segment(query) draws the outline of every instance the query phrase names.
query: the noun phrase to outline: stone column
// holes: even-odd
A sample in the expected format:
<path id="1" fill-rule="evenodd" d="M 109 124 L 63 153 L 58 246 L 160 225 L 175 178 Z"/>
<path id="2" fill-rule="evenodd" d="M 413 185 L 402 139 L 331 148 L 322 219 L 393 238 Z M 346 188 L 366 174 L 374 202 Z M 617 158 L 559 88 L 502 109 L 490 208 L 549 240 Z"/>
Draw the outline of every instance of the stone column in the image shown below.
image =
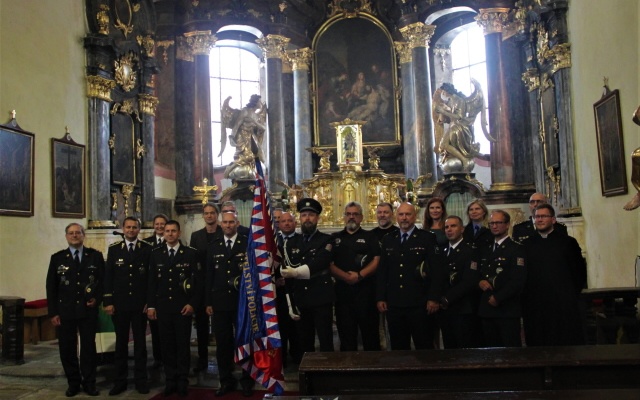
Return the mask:
<path id="1" fill-rule="evenodd" d="M 411 50 L 411 72 L 413 84 L 413 101 L 414 123 L 415 129 L 404 132 L 405 168 L 408 178 L 414 177 L 422 179 L 421 185 L 416 191 L 419 196 L 430 195 L 437 179 L 436 154 L 434 150 L 435 142 L 433 124 L 431 117 L 431 110 L 432 106 L 430 72 L 428 57 L 428 43 L 435 30 L 435 25 L 426 25 L 421 22 L 416 22 L 399 29 Z"/>
<path id="2" fill-rule="evenodd" d="M 154 144 L 155 130 L 155 113 L 158 102 L 157 97 L 147 94 L 140 94 L 138 97 L 139 108 L 142 118 L 141 140 L 144 147 L 144 153 L 142 156 L 141 168 L 142 182 L 142 210 L 141 221 L 152 221 L 153 217 L 156 213 L 155 206 L 155 176 L 154 172 L 155 162 L 155 148 Z"/>
<path id="3" fill-rule="evenodd" d="M 414 105 L 415 101 L 413 77 L 412 51 L 407 42 L 394 42 L 395 48 L 398 55 L 400 67 L 401 83 L 402 129 L 404 140 L 404 162 L 405 176 L 411 179 L 415 179 L 420 175 L 418 171 L 418 166 L 420 162 L 417 147 L 417 138 L 415 127 L 415 110 Z"/>
<path id="4" fill-rule="evenodd" d="M 288 55 L 291 60 L 293 66 L 294 92 L 294 121 L 295 143 L 295 183 L 299 183 L 303 180 L 312 178 L 313 174 L 312 169 L 312 157 L 310 152 L 306 150 L 312 146 L 311 131 L 309 81 L 308 75 L 309 71 L 309 66 L 313 52 L 309 47 L 288 52 Z"/>
<path id="5" fill-rule="evenodd" d="M 111 220 L 110 171 L 109 149 L 110 115 L 111 91 L 116 85 L 115 81 L 101 76 L 87 76 L 87 93 L 89 110 L 88 121 L 89 129 L 87 151 L 90 181 L 88 185 L 89 200 L 88 227 L 95 228 L 116 226 Z"/>
<path id="6" fill-rule="evenodd" d="M 487 68 L 488 96 L 488 102 L 490 125 L 489 132 L 498 140 L 491 144 L 491 175 L 492 181 L 491 190 L 510 190 L 515 188 L 514 182 L 512 148 L 511 144 L 510 107 L 506 81 L 506 68 L 502 44 L 502 30 L 508 18 L 510 8 L 494 8 L 480 9 L 480 14 L 475 18 L 484 31 L 485 37 Z"/>
<path id="7" fill-rule="evenodd" d="M 268 160 L 263 160 L 267 166 L 268 176 L 268 182 L 270 190 L 275 190 L 278 181 L 287 182 L 287 169 L 285 148 L 286 144 L 285 135 L 285 122 L 283 101 L 282 58 L 285 53 L 285 49 L 290 39 L 279 35 L 268 35 L 255 41 L 263 51 L 266 61 L 266 75 L 267 97 L 266 101 L 268 113 L 268 126 L 267 139 L 264 144 L 266 148 L 265 155 Z"/>

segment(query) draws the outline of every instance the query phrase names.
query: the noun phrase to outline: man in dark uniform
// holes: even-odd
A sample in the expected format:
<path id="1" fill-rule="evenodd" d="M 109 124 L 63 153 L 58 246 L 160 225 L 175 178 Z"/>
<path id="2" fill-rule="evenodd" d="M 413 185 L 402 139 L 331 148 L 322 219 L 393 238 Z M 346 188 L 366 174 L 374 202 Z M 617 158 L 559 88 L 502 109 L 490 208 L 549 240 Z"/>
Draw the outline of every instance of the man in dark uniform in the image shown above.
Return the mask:
<path id="1" fill-rule="evenodd" d="M 483 291 L 479 306 L 479 315 L 482 321 L 485 345 L 492 347 L 521 347 L 521 295 L 525 282 L 526 277 L 524 248 L 508 236 L 510 217 L 506 211 L 500 210 L 492 210 L 489 225 L 495 241 L 481 250 L 481 275 L 479 287 Z"/>
<path id="2" fill-rule="evenodd" d="M 480 344 L 478 338 L 474 336 L 477 325 L 477 310 L 480 293 L 477 286 L 479 279 L 479 256 L 473 242 L 467 242 L 463 237 L 464 227 L 462 219 L 457 216 L 449 216 L 445 221 L 444 228 L 449 244 L 442 250 L 446 257 L 446 283 L 445 290 L 440 302 L 439 322 L 442 332 L 444 348 L 466 348 L 475 347 Z"/>
<path id="3" fill-rule="evenodd" d="M 535 193 L 530 197 L 529 206 L 531 217 L 524 221 L 514 225 L 512 233 L 512 239 L 520 243 L 521 243 L 529 237 L 533 236 L 536 231 L 536 226 L 534 218 L 534 214 L 536 207 L 542 204 L 548 204 L 548 199 L 543 193 Z M 568 235 L 566 225 L 556 221 L 554 224 L 554 230 L 558 233 Z"/>
<path id="4" fill-rule="evenodd" d="M 221 209 L 221 213 L 229 212 L 233 212 L 237 215 L 237 209 L 235 203 L 232 201 L 226 201 L 222 204 Z M 238 233 L 244 235 L 248 237 L 248 236 L 250 232 L 249 227 L 244 226 L 238 223 L 237 230 Z"/>
<path id="5" fill-rule="evenodd" d="M 404 202 L 398 207 L 396 217 L 400 230 L 383 237 L 381 245 L 381 256 L 377 272 L 377 282 L 376 299 L 379 312 L 386 313 L 392 350 L 410 350 L 412 338 L 415 349 L 428 349 L 434 347 L 434 332 L 435 320 L 434 315 L 439 309 L 439 302 L 443 292 L 443 264 L 444 260 L 434 233 L 415 228 L 416 212 L 414 205 Z"/>
<path id="6" fill-rule="evenodd" d="M 124 240 L 112 244 L 109 248 L 105 270 L 104 293 L 103 307 L 106 314 L 111 315 L 115 327 L 116 341 L 115 359 L 116 375 L 115 384 L 108 395 L 117 395 L 127 390 L 129 330 L 133 332 L 134 356 L 134 375 L 136 390 L 143 395 L 149 393 L 147 378 L 147 355 L 145 334 L 147 321 L 146 310 L 149 259 L 152 247 L 149 243 L 138 239 L 140 228 L 139 221 L 132 217 L 126 217 L 123 223 Z"/>
<path id="7" fill-rule="evenodd" d="M 165 223 L 169 220 L 167 216 L 163 214 L 156 214 L 153 219 L 154 235 L 144 238 L 143 239 L 154 247 L 154 248 L 160 246 L 164 241 L 163 236 Z M 162 364 L 161 344 L 157 320 L 149 320 L 149 325 L 151 333 L 152 343 L 152 352 L 154 360 L 153 366 L 157 368 L 161 366 Z"/>
<path id="8" fill-rule="evenodd" d="M 207 253 L 209 246 L 211 246 L 215 240 L 223 235 L 222 230 L 218 224 L 218 209 L 216 205 L 212 203 L 207 203 L 203 208 L 203 218 L 205 222 L 205 227 L 192 233 L 190 240 L 190 246 L 196 249 L 198 253 L 200 265 L 204 267 L 207 265 Z M 208 366 L 209 324 L 210 317 L 206 312 L 205 297 L 205 290 L 202 290 L 202 295 L 195 307 L 195 321 L 198 345 L 198 360 L 194 372 L 206 371 Z M 200 282 L 204 282 L 206 276 L 205 267 L 199 271 L 200 275 L 198 278 Z"/>
<path id="9" fill-rule="evenodd" d="M 222 213 L 221 227 L 223 235 L 215 239 L 210 248 L 207 256 L 206 279 L 206 313 L 213 316 L 213 329 L 216 342 L 216 357 L 219 373 L 220 386 L 214 395 L 221 396 L 235 390 L 238 381 L 233 377 L 235 344 L 234 333 L 237 322 L 239 298 L 239 282 L 243 265 L 248 262 L 247 255 L 248 237 L 237 232 L 238 221 L 235 212 L 228 211 Z M 249 374 L 244 369 L 240 383 L 245 396 L 251 396 L 254 383 Z"/>
<path id="10" fill-rule="evenodd" d="M 282 278 L 279 268 L 276 272 L 276 303 L 279 327 L 282 343 L 283 364 L 286 368 L 286 355 L 289 354 L 296 365 L 300 363 L 302 356 L 300 349 L 299 338 L 296 321 L 299 320 L 295 304 L 291 302 L 291 311 L 288 304 L 293 300 L 295 280 Z M 292 213 L 288 212 L 283 212 L 280 216 L 278 223 L 279 229 L 277 238 L 278 246 L 283 261 L 283 265 L 290 266 L 289 256 L 285 251 L 285 243 L 289 240 L 301 235 L 295 232 L 296 228 L 296 220 Z"/>
<path id="11" fill-rule="evenodd" d="M 194 311 L 192 304 L 196 304 L 199 295 L 198 291 L 201 284 L 197 279 L 198 261 L 197 251 L 190 247 L 182 245 L 179 240 L 180 234 L 180 225 L 177 221 L 171 220 L 166 223 L 163 238 L 166 244 L 156 248 L 152 251 L 149 265 L 148 304 L 147 316 L 151 320 L 157 320 L 162 342 L 162 351 L 166 383 L 164 394 L 167 396 L 177 391 L 180 396 L 186 396 L 188 389 L 188 375 L 190 363 L 190 343 L 192 315 Z"/>
<path id="12" fill-rule="evenodd" d="M 345 229 L 332 235 L 333 241 L 331 271 L 336 280 L 335 290 L 336 294 L 335 313 L 341 351 L 358 351 L 358 329 L 361 335 L 364 351 L 380 351 L 380 338 L 378 330 L 378 313 L 376 305 L 375 288 L 375 272 L 378 266 L 380 249 L 377 239 L 371 232 L 365 230 L 360 227 L 363 217 L 363 208 L 358 202 L 350 202 L 345 207 L 344 215 Z"/>
<path id="13" fill-rule="evenodd" d="M 58 328 L 60 358 L 68 381 L 67 397 L 72 397 L 79 393 L 81 385 L 86 393 L 91 396 L 98 396 L 100 392 L 96 391 L 96 370 L 97 362 L 95 341 L 98 319 L 98 306 L 102 300 L 102 289 L 104 269 L 104 259 L 102 253 L 94 249 L 83 246 L 85 235 L 83 226 L 72 222 L 64 230 L 69 247 L 56 253 L 51 256 L 46 282 L 48 310 L 52 325 Z M 80 339 L 80 357 L 78 361 L 78 334 Z"/>
<path id="14" fill-rule="evenodd" d="M 298 201 L 297 206 L 300 216 L 302 235 L 288 240 L 285 249 L 290 259 L 290 265 L 281 269 L 282 277 L 295 279 L 295 302 L 300 312 L 300 319 L 298 323 L 298 329 L 302 353 L 315 351 L 315 335 L 317 334 L 320 346 L 320 351 L 334 352 L 333 339 L 333 303 L 335 296 L 332 278 L 330 272 L 331 252 L 332 248 L 330 235 L 318 231 L 317 226 L 322 207 L 320 203 L 312 198 L 304 198 Z"/>
<path id="15" fill-rule="evenodd" d="M 555 230 L 555 211 L 550 204 L 541 204 L 535 210 L 536 233 L 524 241 L 528 266 L 523 305 L 523 318 L 526 342 L 527 346 L 585 345 L 583 310 L 581 308 L 580 295 L 581 291 L 586 285 L 586 266 L 579 243 L 572 237 Z"/>
<path id="16" fill-rule="evenodd" d="M 400 229 L 394 225 L 393 216 L 393 205 L 387 202 L 384 202 L 377 205 L 376 212 L 376 217 L 378 226 L 371 230 L 372 234 L 376 236 L 378 243 L 380 243 L 382 239 L 386 234 L 398 231 Z"/>

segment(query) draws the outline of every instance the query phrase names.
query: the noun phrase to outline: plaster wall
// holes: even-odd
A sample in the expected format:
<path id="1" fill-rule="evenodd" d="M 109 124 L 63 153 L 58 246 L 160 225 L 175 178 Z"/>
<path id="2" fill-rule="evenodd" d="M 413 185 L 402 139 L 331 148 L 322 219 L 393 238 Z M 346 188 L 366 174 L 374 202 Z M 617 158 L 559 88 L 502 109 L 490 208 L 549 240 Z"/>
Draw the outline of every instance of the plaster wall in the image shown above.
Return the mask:
<path id="1" fill-rule="evenodd" d="M 593 104 L 600 99 L 603 91 L 603 77 L 608 77 L 610 90 L 619 89 L 624 140 L 625 160 L 628 180 L 631 178 L 630 154 L 640 143 L 640 128 L 632 122 L 631 117 L 639 102 L 638 5 L 638 0 L 582 0 L 570 2 L 568 16 L 569 37 L 571 42 L 572 67 L 571 67 L 574 132 L 580 202 L 585 222 L 585 241 L 588 267 L 589 287 L 635 286 L 635 258 L 639 250 L 639 211 L 625 211 L 622 207 L 637 192 L 629 182 L 629 194 L 607 198 L 602 196 L 601 189 Z"/>

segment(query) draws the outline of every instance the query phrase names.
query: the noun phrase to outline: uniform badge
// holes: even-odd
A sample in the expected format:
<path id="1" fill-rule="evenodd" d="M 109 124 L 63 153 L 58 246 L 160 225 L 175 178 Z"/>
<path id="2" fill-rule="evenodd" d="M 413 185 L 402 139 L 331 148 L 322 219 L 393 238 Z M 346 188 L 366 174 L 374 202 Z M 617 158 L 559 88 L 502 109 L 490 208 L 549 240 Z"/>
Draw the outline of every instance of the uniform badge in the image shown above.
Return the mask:
<path id="1" fill-rule="evenodd" d="M 517 257 L 516 262 L 517 265 L 519 266 L 523 266 L 525 265 L 524 258 L 520 257 Z"/>
<path id="2" fill-rule="evenodd" d="M 366 240 L 362 238 L 358 239 L 357 239 L 356 243 L 366 243 Z"/>
<path id="3" fill-rule="evenodd" d="M 473 270 L 477 270 L 477 263 L 478 262 L 472 261 L 470 265 L 470 269 Z"/>
<path id="4" fill-rule="evenodd" d="M 330 243 L 326 243 L 328 244 L 326 245 L 325 250 L 330 251 L 332 250 L 332 245 Z"/>
<path id="5" fill-rule="evenodd" d="M 335 244 L 338 245 L 340 244 L 341 240 L 340 238 L 336 238 L 335 240 Z"/>

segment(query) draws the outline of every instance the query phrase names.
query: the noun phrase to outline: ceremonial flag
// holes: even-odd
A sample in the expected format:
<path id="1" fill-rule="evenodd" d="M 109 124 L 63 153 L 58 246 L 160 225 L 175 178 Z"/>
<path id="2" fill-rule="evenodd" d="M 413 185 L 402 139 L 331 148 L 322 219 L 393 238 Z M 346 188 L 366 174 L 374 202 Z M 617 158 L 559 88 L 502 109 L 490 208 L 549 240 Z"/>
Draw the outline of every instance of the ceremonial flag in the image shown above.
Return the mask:
<path id="1" fill-rule="evenodd" d="M 247 261 L 243 267 L 239 290 L 239 307 L 237 324 L 235 362 L 241 365 L 244 370 L 248 372 L 254 380 L 279 396 L 284 390 L 284 377 L 283 373 L 281 341 L 276 310 L 275 287 L 272 280 L 272 264 L 278 262 L 277 248 L 264 176 L 259 160 L 256 158 L 256 180 L 254 192 L 254 201 L 247 252 Z"/>

